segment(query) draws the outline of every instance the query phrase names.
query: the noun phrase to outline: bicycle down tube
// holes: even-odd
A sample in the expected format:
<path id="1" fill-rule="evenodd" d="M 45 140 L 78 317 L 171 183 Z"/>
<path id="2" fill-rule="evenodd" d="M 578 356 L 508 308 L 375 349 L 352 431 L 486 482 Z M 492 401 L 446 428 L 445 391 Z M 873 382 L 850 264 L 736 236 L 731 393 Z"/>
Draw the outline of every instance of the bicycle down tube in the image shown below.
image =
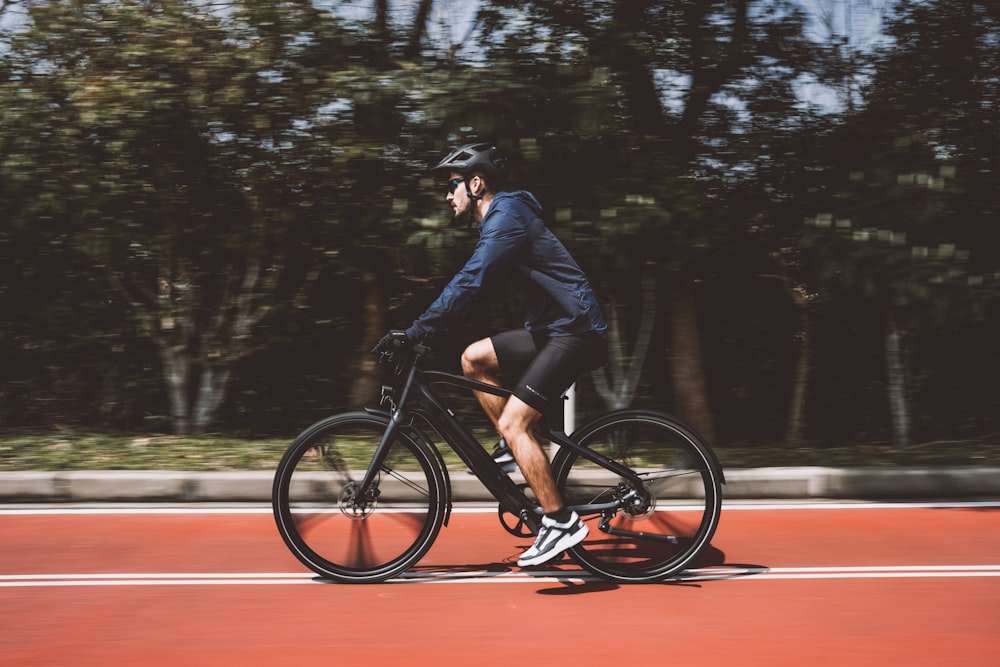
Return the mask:
<path id="1" fill-rule="evenodd" d="M 420 389 L 421 400 L 409 410 L 420 417 L 443 438 L 500 504 L 516 515 L 534 506 L 521 489 L 496 465 L 491 456 L 468 430 L 430 389 L 432 383 L 445 383 L 475 391 L 482 391 L 507 398 L 512 392 L 503 388 L 470 380 L 463 377 L 437 371 L 422 371 L 417 375 L 421 378 Z"/>

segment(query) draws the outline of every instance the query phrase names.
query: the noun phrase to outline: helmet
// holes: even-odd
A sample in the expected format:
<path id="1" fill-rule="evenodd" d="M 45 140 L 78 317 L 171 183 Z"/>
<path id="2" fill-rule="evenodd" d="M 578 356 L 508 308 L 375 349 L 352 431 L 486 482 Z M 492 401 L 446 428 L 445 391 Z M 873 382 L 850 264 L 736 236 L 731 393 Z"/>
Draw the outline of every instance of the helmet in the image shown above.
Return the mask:
<path id="1" fill-rule="evenodd" d="M 434 172 L 445 171 L 454 171 L 466 176 L 477 171 L 483 173 L 487 178 L 496 181 L 502 181 L 506 176 L 506 159 L 494 145 L 489 143 L 471 143 L 453 149 L 430 171 Z"/>

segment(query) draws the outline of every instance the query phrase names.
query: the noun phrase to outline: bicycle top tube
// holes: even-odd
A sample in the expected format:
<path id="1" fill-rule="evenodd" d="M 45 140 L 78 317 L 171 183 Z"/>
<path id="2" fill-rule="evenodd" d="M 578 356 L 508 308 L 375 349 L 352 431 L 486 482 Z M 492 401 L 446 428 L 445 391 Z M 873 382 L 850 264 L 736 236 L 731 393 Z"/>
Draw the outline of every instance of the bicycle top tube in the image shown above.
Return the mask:
<path id="1" fill-rule="evenodd" d="M 405 388 L 414 381 L 424 386 L 424 390 L 432 396 L 435 403 L 440 400 L 431 390 L 431 384 L 446 384 L 474 392 L 481 392 L 507 399 L 514 395 L 513 389 L 473 380 L 460 375 L 443 371 L 422 368 L 422 362 L 431 357 L 431 349 L 423 344 L 417 344 L 408 350 L 398 352 L 399 357 L 387 359 L 382 362 L 395 365 L 395 376 L 409 378 L 401 385 L 395 385 L 399 393 L 405 393 Z M 548 414 L 543 414 L 538 426 L 539 433 L 550 437 L 557 436 L 559 429 L 553 429 Z M 403 405 L 403 399 L 399 403 L 393 402 L 393 405 Z M 439 403 L 439 407 L 445 407 Z"/>
<path id="2" fill-rule="evenodd" d="M 513 389 L 470 379 L 458 374 L 437 370 L 424 369 L 421 362 L 431 357 L 431 349 L 423 344 L 416 344 L 409 350 L 400 353 L 400 357 L 389 362 L 395 364 L 395 375 L 400 376 L 409 375 L 409 371 L 415 367 L 417 371 L 411 376 L 426 387 L 425 391 L 430 391 L 430 386 L 436 384 L 446 384 L 474 392 L 481 392 L 507 399 L 514 395 Z M 548 414 L 543 414 L 538 427 L 539 432 L 548 435 L 558 433 L 559 429 L 552 429 Z"/>
<path id="3" fill-rule="evenodd" d="M 440 383 L 453 385 L 462 388 L 491 394 L 496 396 L 505 397 L 509 397 L 513 394 L 512 390 L 497 386 L 466 378 L 466 377 L 442 371 L 430 370 L 420 370 L 418 372 L 422 380 L 429 384 L 436 384 Z"/>
<path id="4" fill-rule="evenodd" d="M 395 376 L 407 376 L 411 368 L 416 367 L 416 374 L 423 383 L 428 385 L 437 384 L 448 384 L 472 391 L 482 392 L 506 398 L 513 395 L 513 391 L 506 388 L 469 379 L 461 375 L 438 370 L 429 370 L 421 367 L 421 361 L 431 356 L 431 349 L 423 344 L 417 344 L 407 351 L 398 353 L 400 357 L 387 359 L 386 363 L 395 365 Z"/>

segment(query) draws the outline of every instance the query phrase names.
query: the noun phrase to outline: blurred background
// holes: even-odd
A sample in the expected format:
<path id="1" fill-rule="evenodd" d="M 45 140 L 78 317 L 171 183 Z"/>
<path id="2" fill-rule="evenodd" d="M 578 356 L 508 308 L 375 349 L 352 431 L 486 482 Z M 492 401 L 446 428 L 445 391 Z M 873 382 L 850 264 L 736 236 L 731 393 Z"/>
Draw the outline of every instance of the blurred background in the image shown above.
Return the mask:
<path id="1" fill-rule="evenodd" d="M 653 407 L 678 413 L 715 443 L 784 443 L 790 446 L 880 442 L 895 447 L 937 440 L 982 440 L 1000 431 L 1000 6 L 993 0 L 547 0 L 372 0 L 348 2 L 297 0 L 0 0 L 0 428 L 265 436 L 293 434 L 318 417 L 375 399 L 383 378 L 368 351 L 386 329 L 405 326 L 425 308 L 472 251 L 477 232 L 451 225 L 445 187 L 427 172 L 450 146 L 478 139 L 492 140 L 511 155 L 513 183 L 538 195 L 550 225 L 589 274 L 612 329 L 612 363 L 579 383 L 580 413 L 591 416 L 615 406 Z M 441 366 L 454 369 L 464 343 L 521 322 L 519 307 L 501 289 L 484 296 L 462 326 L 434 343 Z"/>

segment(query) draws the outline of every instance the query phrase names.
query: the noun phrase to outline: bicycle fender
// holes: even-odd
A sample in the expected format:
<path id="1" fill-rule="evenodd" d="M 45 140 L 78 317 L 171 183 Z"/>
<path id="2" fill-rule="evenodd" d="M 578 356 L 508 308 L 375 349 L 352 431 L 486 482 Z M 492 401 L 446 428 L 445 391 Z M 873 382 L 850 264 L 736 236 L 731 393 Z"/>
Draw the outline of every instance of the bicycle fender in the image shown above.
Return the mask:
<path id="1" fill-rule="evenodd" d="M 417 442 L 433 453 L 438 463 L 444 479 L 445 503 L 445 513 L 443 525 L 448 526 L 453 506 L 452 489 L 448 470 L 442 455 L 431 439 L 421 430 L 412 423 L 408 425 L 401 425 L 400 431 L 413 440 Z M 374 416 L 382 417 L 389 421 L 391 412 L 381 407 L 364 407 L 365 412 Z"/>
<path id="2" fill-rule="evenodd" d="M 443 524 L 446 528 L 448 526 L 453 504 L 452 491 L 449 472 L 442 455 L 439 450 L 423 431 L 414 426 L 404 427 L 404 432 L 409 436 L 420 442 L 435 455 L 444 479 L 445 500 L 446 504 L 445 514 Z"/>

